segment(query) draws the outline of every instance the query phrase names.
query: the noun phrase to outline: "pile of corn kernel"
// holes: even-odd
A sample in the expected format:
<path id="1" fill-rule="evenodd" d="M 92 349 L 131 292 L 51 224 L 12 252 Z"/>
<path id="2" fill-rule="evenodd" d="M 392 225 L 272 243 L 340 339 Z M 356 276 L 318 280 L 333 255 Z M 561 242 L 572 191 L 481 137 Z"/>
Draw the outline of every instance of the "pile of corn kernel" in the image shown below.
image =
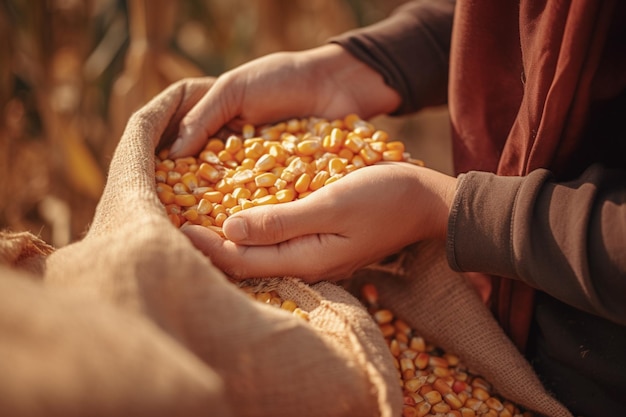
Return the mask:
<path id="1" fill-rule="evenodd" d="M 296 302 L 290 299 L 284 299 L 274 290 L 264 290 L 253 287 L 241 286 L 240 289 L 252 300 L 273 306 L 289 312 L 293 315 L 306 321 L 309 321 L 309 313 L 301 309 Z"/>
<path id="2" fill-rule="evenodd" d="M 370 123 L 353 114 L 333 121 L 317 118 L 292 119 L 282 123 L 256 128 L 251 125 L 244 125 L 241 134 L 233 134 L 225 140 L 214 138 L 208 140 L 205 147 L 197 156 L 169 159 L 167 148 L 157 154 L 155 175 L 157 195 L 163 204 L 172 223 L 178 227 L 186 223 L 202 225 L 220 232 L 222 224 L 227 217 L 241 210 L 260 205 L 284 203 L 300 199 L 357 169 L 383 161 L 404 161 L 422 165 L 421 161 L 411 158 L 401 141 L 391 141 L 386 131 L 378 130 Z"/>
<path id="3" fill-rule="evenodd" d="M 394 316 L 391 311 L 380 307 L 376 286 L 366 283 L 361 289 L 361 300 L 368 309 L 383 334 L 393 356 L 398 372 L 404 400 L 402 417 L 532 417 L 532 413 L 521 410 L 518 406 L 495 395 L 490 384 L 484 379 L 469 372 L 457 356 L 443 351 L 427 342 L 404 321 Z"/>

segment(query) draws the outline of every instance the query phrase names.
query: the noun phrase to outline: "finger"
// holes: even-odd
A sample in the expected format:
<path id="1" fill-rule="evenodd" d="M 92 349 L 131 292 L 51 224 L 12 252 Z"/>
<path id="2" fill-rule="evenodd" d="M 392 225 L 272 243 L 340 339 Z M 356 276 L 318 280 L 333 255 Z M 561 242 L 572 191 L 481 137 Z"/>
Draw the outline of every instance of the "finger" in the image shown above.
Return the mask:
<path id="1" fill-rule="evenodd" d="M 201 226 L 188 226 L 182 230 L 196 247 L 209 257 L 214 265 L 230 277 L 235 279 L 262 278 L 284 276 L 291 276 L 298 277 L 308 282 L 313 282 L 323 279 L 329 279 L 346 277 L 351 273 L 342 268 L 344 261 L 339 248 L 346 243 L 346 239 L 335 235 L 309 235 L 277 245 L 255 246 L 246 246 L 238 245 Z M 319 256 L 324 250 L 324 262 L 319 262 Z"/>
<path id="2" fill-rule="evenodd" d="M 236 102 L 235 93 L 236 88 L 225 89 L 223 79 L 218 79 L 214 85 L 185 116 L 181 121 L 178 135 L 171 148 L 170 154 L 173 158 L 196 154 L 200 151 L 208 139 L 221 128 L 238 115 L 239 109 L 233 104 Z"/>
<path id="3" fill-rule="evenodd" d="M 342 234 L 342 222 L 336 219 L 338 211 L 332 204 L 333 199 L 327 196 L 322 189 L 311 195 L 305 199 L 283 204 L 260 206 L 241 211 L 229 217 L 223 224 L 223 231 L 226 238 L 238 244 L 249 245 L 265 245 L 274 244 L 310 234 Z"/>

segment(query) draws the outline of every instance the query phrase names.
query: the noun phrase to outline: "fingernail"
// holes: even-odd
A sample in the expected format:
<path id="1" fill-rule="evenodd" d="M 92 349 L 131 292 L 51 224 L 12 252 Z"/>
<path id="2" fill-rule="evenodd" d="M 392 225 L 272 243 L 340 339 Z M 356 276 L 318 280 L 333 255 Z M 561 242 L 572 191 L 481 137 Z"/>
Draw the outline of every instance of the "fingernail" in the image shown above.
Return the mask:
<path id="1" fill-rule="evenodd" d="M 224 222 L 223 227 L 223 231 L 226 238 L 234 242 L 241 241 L 247 238 L 247 225 L 245 220 L 241 218 L 237 217 L 231 217 Z"/>
<path id="2" fill-rule="evenodd" d="M 170 148 L 170 150 L 169 154 L 174 156 L 179 152 L 182 147 L 182 143 L 183 141 L 181 137 L 178 137 L 174 142 Z"/>

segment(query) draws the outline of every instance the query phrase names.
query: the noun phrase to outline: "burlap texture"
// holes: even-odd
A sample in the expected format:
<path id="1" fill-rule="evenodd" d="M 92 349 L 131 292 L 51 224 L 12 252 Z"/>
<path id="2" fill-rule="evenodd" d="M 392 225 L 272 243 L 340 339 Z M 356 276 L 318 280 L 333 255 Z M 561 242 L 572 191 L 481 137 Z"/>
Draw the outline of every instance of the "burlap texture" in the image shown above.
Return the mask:
<path id="1" fill-rule="evenodd" d="M 166 90 L 131 117 L 111 163 L 107 184 L 88 233 L 83 240 L 57 251 L 48 258 L 44 280 L 47 286 L 77 296 L 94 304 L 103 304 L 155 325 L 160 329 L 163 338 L 169 338 L 216 373 L 223 383 L 223 402 L 236 416 L 400 416 L 402 400 L 391 356 L 375 324 L 355 298 L 338 286 L 326 283 L 311 288 L 293 279 L 282 279 L 279 293 L 295 301 L 311 314 L 309 323 L 286 312 L 251 300 L 219 271 L 168 220 L 155 192 L 154 175 L 154 152 L 161 138 L 170 138 L 169 129 L 176 125 L 193 100 L 206 91 L 206 84 L 201 80 L 179 82 Z M 207 415 L 221 415 L 208 408 Z M 161 363 L 155 362 L 150 365 L 158 369 Z"/>
<path id="2" fill-rule="evenodd" d="M 463 275 L 451 270 L 447 262 L 444 243 L 432 241 L 419 243 L 404 251 L 398 261 L 386 266 L 363 271 L 349 283 L 352 292 L 356 291 L 365 282 L 375 282 L 379 292 L 381 306 L 388 308 L 418 331 L 425 339 L 447 351 L 457 354 L 473 373 L 482 376 L 494 386 L 494 390 L 505 398 L 547 417 L 571 417 L 571 413 L 545 390 L 532 368 L 506 335 L 470 283 Z"/>
<path id="3" fill-rule="evenodd" d="M 0 264 L 0 381 L 0 415 L 22 417 L 147 416 L 202 416 L 211 410 L 212 415 L 231 416 L 228 406 L 223 400 L 223 385 L 217 374 L 151 323 L 127 312 L 62 291 L 45 288 L 38 278 Z"/>

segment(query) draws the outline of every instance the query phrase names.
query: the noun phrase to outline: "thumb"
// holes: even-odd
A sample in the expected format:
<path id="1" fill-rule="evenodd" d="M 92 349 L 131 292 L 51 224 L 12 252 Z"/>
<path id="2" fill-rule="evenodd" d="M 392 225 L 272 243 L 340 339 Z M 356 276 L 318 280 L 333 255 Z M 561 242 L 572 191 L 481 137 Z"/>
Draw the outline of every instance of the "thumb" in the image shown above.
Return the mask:
<path id="1" fill-rule="evenodd" d="M 317 204 L 312 201 L 307 201 L 303 199 L 288 203 L 255 207 L 241 211 L 229 217 L 223 224 L 223 232 L 226 238 L 238 244 L 249 245 L 266 245 L 280 243 L 294 238 L 311 234 L 328 233 L 335 233 L 338 231 L 330 228 L 333 224 L 336 228 L 338 223 L 329 218 L 335 212 L 328 207 L 324 210 L 325 203 Z M 306 198 L 312 200 L 311 196 Z"/>
<path id="2" fill-rule="evenodd" d="M 233 98 L 233 93 L 228 91 L 223 88 L 223 84 L 219 78 L 213 86 L 184 117 L 180 123 L 178 135 L 170 149 L 170 157 L 174 158 L 196 154 L 200 151 L 210 137 L 216 133 L 225 125 L 238 115 L 239 110 L 232 104 L 236 102 Z"/>

